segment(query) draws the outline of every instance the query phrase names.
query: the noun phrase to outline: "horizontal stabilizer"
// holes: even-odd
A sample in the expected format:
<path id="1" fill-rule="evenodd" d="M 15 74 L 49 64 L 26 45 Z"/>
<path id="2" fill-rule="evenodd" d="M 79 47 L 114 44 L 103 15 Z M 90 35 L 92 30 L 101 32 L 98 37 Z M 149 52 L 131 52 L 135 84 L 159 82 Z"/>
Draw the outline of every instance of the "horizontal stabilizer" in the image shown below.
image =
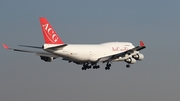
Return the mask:
<path id="1" fill-rule="evenodd" d="M 6 49 L 20 52 L 33 53 L 34 53 L 39 56 L 44 56 L 58 58 L 60 56 L 53 54 L 45 52 L 36 51 L 26 50 L 17 49 L 13 48 L 9 48 L 6 44 L 2 44 L 2 46 Z M 29 47 L 29 46 L 28 45 L 28 47 Z M 31 46 L 30 45 L 30 47 L 31 47 Z M 33 46 L 33 48 L 34 48 L 34 47 Z"/>
<path id="2" fill-rule="evenodd" d="M 69 44 L 64 44 L 56 46 L 45 48 L 48 49 L 56 49 L 54 50 L 61 48 L 62 48 L 68 45 Z"/>
<path id="3" fill-rule="evenodd" d="M 34 46 L 22 45 L 17 45 L 23 47 L 35 48 L 39 49 L 43 49 L 43 47 Z"/>

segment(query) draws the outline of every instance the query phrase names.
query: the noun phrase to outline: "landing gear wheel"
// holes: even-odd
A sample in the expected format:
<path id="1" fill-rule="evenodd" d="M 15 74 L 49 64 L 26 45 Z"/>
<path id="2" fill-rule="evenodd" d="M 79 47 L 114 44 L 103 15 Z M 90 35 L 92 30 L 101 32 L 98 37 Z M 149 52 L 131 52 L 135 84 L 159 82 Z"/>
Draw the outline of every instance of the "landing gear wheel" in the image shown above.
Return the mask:
<path id="1" fill-rule="evenodd" d="M 82 69 L 82 70 L 91 69 L 91 65 L 88 64 L 90 63 L 84 63 Z"/>
<path id="2" fill-rule="evenodd" d="M 94 67 L 93 65 L 93 69 L 99 69 L 101 67 L 99 65 L 95 65 Z"/>
<path id="3" fill-rule="evenodd" d="M 86 67 L 82 67 L 82 70 L 86 70 Z"/>
<path id="4" fill-rule="evenodd" d="M 105 67 L 105 70 L 110 70 L 110 67 Z"/>
<path id="5" fill-rule="evenodd" d="M 111 64 L 107 63 L 105 69 L 106 70 L 110 70 Z"/>
<path id="6" fill-rule="evenodd" d="M 88 66 L 85 68 L 90 69 L 91 69 L 91 66 Z"/>
<path id="7" fill-rule="evenodd" d="M 130 68 L 130 65 L 128 64 L 127 63 L 126 68 Z"/>
<path id="8" fill-rule="evenodd" d="M 96 66 L 93 66 L 93 69 L 97 69 Z"/>

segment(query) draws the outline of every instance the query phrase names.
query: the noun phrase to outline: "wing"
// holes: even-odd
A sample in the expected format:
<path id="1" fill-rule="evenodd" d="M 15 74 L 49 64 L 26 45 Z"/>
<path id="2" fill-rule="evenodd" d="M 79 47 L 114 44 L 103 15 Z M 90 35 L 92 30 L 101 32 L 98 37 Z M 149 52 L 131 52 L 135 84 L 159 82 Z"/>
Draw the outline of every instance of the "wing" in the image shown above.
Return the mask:
<path id="1" fill-rule="evenodd" d="M 30 53 L 34 53 L 39 56 L 43 56 L 50 57 L 58 58 L 60 56 L 57 55 L 45 52 L 34 51 L 24 50 L 19 49 L 9 48 L 6 44 L 2 44 L 5 49 L 16 51 Z M 28 47 L 29 47 L 29 46 L 25 46 Z M 31 47 L 32 46 L 30 46 L 30 47 Z"/>
<path id="2" fill-rule="evenodd" d="M 129 50 L 119 53 L 108 56 L 99 58 L 97 61 L 97 62 L 102 61 L 103 63 L 106 62 L 110 62 L 115 59 L 121 57 L 125 57 L 127 53 L 129 55 L 133 53 L 135 52 L 133 51 L 139 51 L 147 47 L 145 45 L 142 40 L 141 42 L 140 40 L 140 46 L 137 46 Z"/>

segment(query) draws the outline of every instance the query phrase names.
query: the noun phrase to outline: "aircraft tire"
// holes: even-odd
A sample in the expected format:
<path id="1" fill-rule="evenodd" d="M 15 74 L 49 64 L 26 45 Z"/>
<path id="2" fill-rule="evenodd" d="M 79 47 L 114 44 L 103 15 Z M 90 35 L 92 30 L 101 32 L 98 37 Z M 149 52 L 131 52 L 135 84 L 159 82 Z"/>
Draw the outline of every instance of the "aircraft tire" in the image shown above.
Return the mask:
<path id="1" fill-rule="evenodd" d="M 130 68 L 130 65 L 128 64 L 127 63 L 126 68 Z"/>

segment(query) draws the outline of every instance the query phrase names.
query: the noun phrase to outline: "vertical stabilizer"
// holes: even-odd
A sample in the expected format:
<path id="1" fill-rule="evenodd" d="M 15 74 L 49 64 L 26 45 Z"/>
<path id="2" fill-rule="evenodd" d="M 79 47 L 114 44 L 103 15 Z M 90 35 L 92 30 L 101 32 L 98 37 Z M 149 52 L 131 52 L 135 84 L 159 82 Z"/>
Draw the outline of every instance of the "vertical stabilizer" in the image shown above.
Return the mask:
<path id="1" fill-rule="evenodd" d="M 42 17 L 40 18 L 38 19 L 40 19 L 40 23 L 42 30 L 44 38 L 45 43 L 48 44 L 65 44 L 63 42 L 52 27 L 46 18 Z"/>

